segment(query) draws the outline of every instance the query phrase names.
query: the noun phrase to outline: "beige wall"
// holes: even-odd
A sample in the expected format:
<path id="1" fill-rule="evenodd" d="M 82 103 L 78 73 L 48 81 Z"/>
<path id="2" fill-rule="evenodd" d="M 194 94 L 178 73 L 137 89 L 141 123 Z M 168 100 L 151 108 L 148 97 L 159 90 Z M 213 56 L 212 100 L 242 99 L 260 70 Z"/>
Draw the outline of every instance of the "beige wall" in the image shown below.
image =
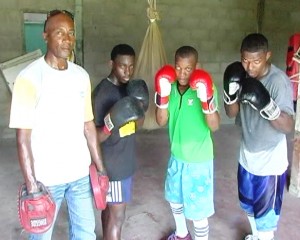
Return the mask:
<path id="1" fill-rule="evenodd" d="M 239 48 L 242 38 L 249 32 L 257 31 L 256 13 L 257 5 L 257 0 L 211 0 L 207 1 L 201 0 L 189 0 L 185 1 L 177 0 L 157 0 L 157 6 L 161 19 L 159 23 L 169 63 L 173 63 L 173 52 L 182 45 L 192 45 L 198 49 L 202 66 L 211 73 L 219 89 L 222 118 L 222 123 L 233 123 L 224 114 L 222 103 L 222 78 L 225 67 L 231 62 L 239 59 Z M 90 74 L 93 86 L 109 73 L 108 62 L 111 50 L 114 45 L 122 42 L 130 44 L 139 52 L 148 26 L 148 21 L 145 10 L 148 6 L 148 0 L 132 0 L 128 1 L 120 0 L 83 0 L 83 34 L 84 66 Z M 1 0 L 0 19 L 0 63 L 23 54 L 22 14 L 25 10 L 45 12 L 55 8 L 73 10 L 75 9 L 75 0 L 60 1 L 56 0 L 47 1 L 21 0 Z M 262 31 L 269 39 L 273 54 L 273 62 L 285 71 L 285 56 L 288 39 L 292 34 L 300 30 L 300 7 L 299 0 L 265 0 L 265 15 L 262 27 Z M 2 80 L 0 86 L 0 118 L 0 127 L 5 128 L 8 120 L 10 96 L 7 91 Z"/>

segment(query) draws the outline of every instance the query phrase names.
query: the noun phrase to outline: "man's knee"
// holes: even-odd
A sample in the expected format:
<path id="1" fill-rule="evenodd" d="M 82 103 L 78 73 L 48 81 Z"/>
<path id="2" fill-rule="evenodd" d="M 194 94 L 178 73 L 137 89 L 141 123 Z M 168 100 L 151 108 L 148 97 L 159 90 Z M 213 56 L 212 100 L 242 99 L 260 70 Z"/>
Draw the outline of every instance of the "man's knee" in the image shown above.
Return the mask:
<path id="1" fill-rule="evenodd" d="M 116 225 L 121 227 L 123 223 L 125 220 L 125 215 L 126 205 L 124 204 L 120 204 L 122 205 L 113 205 L 109 206 L 110 212 L 109 210 L 109 215 L 111 219 L 114 223 Z"/>

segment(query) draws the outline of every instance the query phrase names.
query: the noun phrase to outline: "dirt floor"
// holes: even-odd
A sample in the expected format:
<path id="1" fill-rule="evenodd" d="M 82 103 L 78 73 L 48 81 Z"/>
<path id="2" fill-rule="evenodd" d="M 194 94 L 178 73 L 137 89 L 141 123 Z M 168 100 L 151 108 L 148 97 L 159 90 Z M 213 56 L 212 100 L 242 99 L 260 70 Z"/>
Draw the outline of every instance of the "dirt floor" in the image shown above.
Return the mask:
<path id="1" fill-rule="evenodd" d="M 164 198 L 163 187 L 165 170 L 169 154 L 169 144 L 166 129 L 148 131 L 144 130 L 137 134 L 138 153 L 137 151 L 139 165 L 134 180 L 134 191 L 132 203 L 128 206 L 126 221 L 123 228 L 123 240 L 158 240 L 174 229 L 174 221 L 169 207 Z M 241 240 L 251 230 L 245 215 L 240 209 L 237 196 L 236 174 L 237 164 L 237 151 L 239 143 L 239 131 L 234 125 L 222 125 L 219 131 L 214 133 L 215 149 L 215 207 L 216 213 L 209 219 L 210 227 L 210 240 Z M 17 240 L 26 239 L 26 233 L 22 232 L 17 215 L 17 196 L 18 186 L 22 183 L 14 140 L 0 141 L 0 183 L 1 200 L 0 213 L 0 225 L 1 239 L 10 240 Z M 276 236 L 276 240 L 293 240 L 300 239 L 299 229 L 300 225 L 300 199 L 293 196 L 286 190 L 279 226 Z M 67 221 L 66 206 L 62 205 L 53 235 L 53 240 L 63 240 L 68 239 L 67 234 L 68 225 Z M 100 216 L 100 212 L 96 212 L 97 220 L 97 240 L 102 239 Z M 191 223 L 187 223 L 191 230 Z"/>

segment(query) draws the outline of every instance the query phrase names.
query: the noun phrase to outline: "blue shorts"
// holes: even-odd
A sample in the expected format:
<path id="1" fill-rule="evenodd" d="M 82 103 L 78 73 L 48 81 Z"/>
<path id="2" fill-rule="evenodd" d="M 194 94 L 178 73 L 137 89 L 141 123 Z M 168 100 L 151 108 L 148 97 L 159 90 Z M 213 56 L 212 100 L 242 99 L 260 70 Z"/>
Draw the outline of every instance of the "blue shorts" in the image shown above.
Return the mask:
<path id="1" fill-rule="evenodd" d="M 187 219 L 194 220 L 200 220 L 209 217 L 214 214 L 213 191 L 213 161 L 209 161 L 204 163 L 186 163 L 177 160 L 171 156 L 168 165 L 167 173 L 165 183 L 165 199 L 171 203 L 183 204 L 183 208 L 184 214 Z"/>
<path id="2" fill-rule="evenodd" d="M 249 215 L 254 216 L 256 223 L 258 231 L 273 231 L 277 229 L 277 225 L 279 218 L 282 204 L 283 194 L 285 184 L 286 180 L 286 172 L 281 175 L 263 176 L 257 176 L 252 174 L 248 172 L 239 164 L 238 171 L 238 187 L 240 204 L 243 210 Z"/>
<path id="3" fill-rule="evenodd" d="M 117 181 L 110 181 L 109 184 L 109 188 L 106 200 L 108 204 L 128 203 L 131 201 L 132 195 L 132 176 L 128 178 L 123 180 Z"/>

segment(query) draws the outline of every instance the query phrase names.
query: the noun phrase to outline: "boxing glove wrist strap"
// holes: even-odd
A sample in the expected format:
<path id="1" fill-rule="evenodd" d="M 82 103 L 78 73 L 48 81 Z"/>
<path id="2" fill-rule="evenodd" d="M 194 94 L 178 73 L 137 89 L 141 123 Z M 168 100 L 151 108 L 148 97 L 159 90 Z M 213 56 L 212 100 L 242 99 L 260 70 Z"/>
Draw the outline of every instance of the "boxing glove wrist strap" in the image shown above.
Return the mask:
<path id="1" fill-rule="evenodd" d="M 156 106 L 162 109 L 164 109 L 168 108 L 169 100 L 169 96 L 161 97 L 163 96 L 160 96 L 156 91 L 155 96 L 155 100 L 154 98 Z"/>
<path id="2" fill-rule="evenodd" d="M 108 135 L 112 134 L 111 133 L 108 128 L 104 125 L 102 129 L 102 130 L 104 133 L 104 134 Z"/>
<path id="3" fill-rule="evenodd" d="M 238 99 L 238 95 L 237 94 L 232 96 L 229 96 L 226 92 L 225 90 L 224 93 L 223 98 L 224 102 L 228 105 L 231 105 L 235 103 L 235 101 L 236 103 Z"/>
<path id="4" fill-rule="evenodd" d="M 214 97 L 211 97 L 213 98 L 207 100 L 206 102 L 202 102 L 202 109 L 203 113 L 207 114 L 211 114 L 217 111 L 218 109 L 217 110 L 217 105 L 216 101 Z"/>
<path id="5" fill-rule="evenodd" d="M 281 111 L 277 104 L 276 104 L 272 98 L 270 99 L 270 103 L 267 105 L 261 110 L 260 111 L 260 115 L 264 118 L 268 120 L 276 120 L 280 115 Z"/>

